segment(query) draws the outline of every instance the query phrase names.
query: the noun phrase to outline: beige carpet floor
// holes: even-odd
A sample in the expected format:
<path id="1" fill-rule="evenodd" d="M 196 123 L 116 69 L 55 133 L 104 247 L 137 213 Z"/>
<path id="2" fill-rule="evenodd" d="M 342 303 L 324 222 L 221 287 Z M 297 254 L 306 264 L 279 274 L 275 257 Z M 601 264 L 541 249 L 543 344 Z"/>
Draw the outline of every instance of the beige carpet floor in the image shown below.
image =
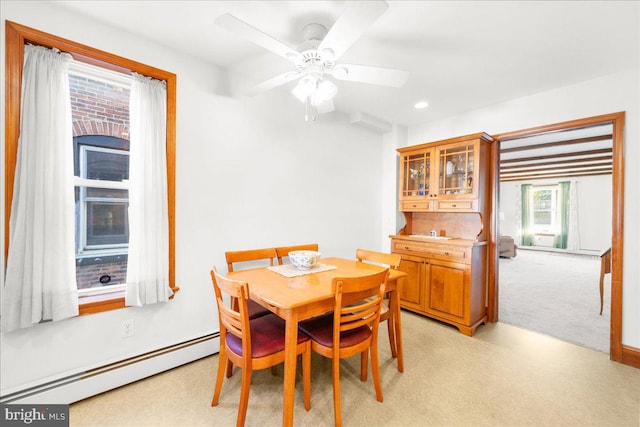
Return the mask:
<path id="1" fill-rule="evenodd" d="M 359 357 L 348 359 L 341 363 L 342 415 L 345 426 L 640 426 L 640 370 L 610 361 L 605 354 L 502 323 L 480 326 L 474 337 L 466 337 L 452 327 L 409 312 L 402 311 L 405 353 L 405 373 L 399 373 L 390 354 L 386 335 L 380 336 L 382 382 L 384 403 L 376 402 L 371 376 L 365 384 L 359 381 Z M 236 421 L 241 377 L 239 369 L 223 386 L 220 406 L 210 407 L 218 357 L 215 355 L 139 382 L 72 404 L 70 411 L 70 426 L 234 426 Z M 294 424 L 298 426 L 329 426 L 333 424 L 333 411 L 329 361 L 314 354 L 312 360 L 312 409 L 305 413 L 302 403 L 302 385 L 297 381 Z M 268 369 L 254 373 L 246 426 L 279 426 L 282 420 L 282 368 L 276 377 Z"/>
<path id="2" fill-rule="evenodd" d="M 604 284 L 604 306 L 603 315 L 599 315 L 600 307 L 599 289 L 600 267 L 599 257 L 527 250 L 518 250 L 516 257 L 511 259 L 500 258 L 499 271 L 499 320 L 522 328 L 540 332 L 576 344 L 607 353 L 610 347 L 611 274 L 606 274 Z"/>

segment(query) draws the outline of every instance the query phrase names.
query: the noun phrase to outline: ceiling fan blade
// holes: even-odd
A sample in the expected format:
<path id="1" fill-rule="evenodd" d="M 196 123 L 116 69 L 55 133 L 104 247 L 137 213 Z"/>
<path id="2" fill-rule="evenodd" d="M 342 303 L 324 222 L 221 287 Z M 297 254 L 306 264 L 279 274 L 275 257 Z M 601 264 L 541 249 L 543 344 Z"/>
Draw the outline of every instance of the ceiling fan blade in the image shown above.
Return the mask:
<path id="1" fill-rule="evenodd" d="M 257 85 L 246 91 L 246 95 L 250 96 L 254 96 L 264 91 L 271 89 L 299 78 L 304 74 L 300 72 L 293 72 L 289 71 L 279 75 L 265 81 Z"/>
<path id="2" fill-rule="evenodd" d="M 400 87 L 405 84 L 410 74 L 409 72 L 403 70 L 379 67 L 350 64 L 339 64 L 329 73 L 337 79 L 341 80 L 359 82 L 394 87 Z"/>
<path id="3" fill-rule="evenodd" d="M 267 34 L 232 15 L 227 13 L 219 16 L 215 20 L 216 24 L 260 46 L 289 60 L 294 61 L 299 56 L 299 52 L 291 48 Z"/>
<path id="4" fill-rule="evenodd" d="M 334 60 L 338 59 L 365 31 L 373 22 L 387 10 L 388 6 L 386 2 L 382 1 L 358 1 L 350 4 L 342 15 L 338 19 L 331 28 L 318 47 L 318 51 L 325 49 L 332 49 L 334 56 Z"/>

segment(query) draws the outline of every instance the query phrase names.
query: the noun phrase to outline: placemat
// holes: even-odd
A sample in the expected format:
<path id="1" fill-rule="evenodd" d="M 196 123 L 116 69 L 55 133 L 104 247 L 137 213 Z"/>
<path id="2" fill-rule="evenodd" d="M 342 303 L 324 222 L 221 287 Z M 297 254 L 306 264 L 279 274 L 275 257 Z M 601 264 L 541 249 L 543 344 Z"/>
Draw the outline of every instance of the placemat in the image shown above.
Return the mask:
<path id="1" fill-rule="evenodd" d="M 323 264 L 319 263 L 313 267 L 308 270 L 298 270 L 294 265 L 290 264 L 281 265 L 277 266 L 273 266 L 267 267 L 267 269 L 289 278 L 294 277 L 326 271 L 333 270 L 337 268 L 336 266 Z"/>

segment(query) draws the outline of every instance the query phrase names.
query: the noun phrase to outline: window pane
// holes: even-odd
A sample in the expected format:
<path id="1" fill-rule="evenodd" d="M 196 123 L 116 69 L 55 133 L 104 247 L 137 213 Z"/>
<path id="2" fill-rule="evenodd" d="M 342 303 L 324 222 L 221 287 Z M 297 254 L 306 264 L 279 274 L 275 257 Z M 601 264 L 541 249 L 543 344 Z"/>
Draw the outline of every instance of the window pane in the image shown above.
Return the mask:
<path id="1" fill-rule="evenodd" d="M 127 211 L 128 203 L 124 202 L 119 203 L 97 202 L 87 202 L 87 218 L 86 241 L 88 246 L 103 245 L 126 245 L 128 242 L 128 218 Z"/>
<path id="2" fill-rule="evenodd" d="M 114 285 L 126 283 L 127 257 L 126 253 L 119 255 L 104 255 L 97 257 L 76 257 L 76 273 L 77 289 L 83 289 L 94 288 Z"/>
<path id="3" fill-rule="evenodd" d="M 534 202 L 534 209 L 537 210 L 551 209 L 552 205 L 552 190 L 538 190 L 533 192 Z"/>
<path id="4" fill-rule="evenodd" d="M 101 188 L 87 187 L 86 190 L 86 197 L 91 198 L 107 198 L 128 199 L 128 191 L 119 189 L 105 189 Z"/>
<path id="5" fill-rule="evenodd" d="M 534 224 L 537 225 L 551 225 L 551 220 L 552 220 L 550 211 L 535 211 L 534 214 Z"/>
<path id="6" fill-rule="evenodd" d="M 110 152 L 91 150 L 86 150 L 86 174 L 85 178 L 101 180 L 118 181 L 128 180 L 129 170 L 129 156 Z"/>

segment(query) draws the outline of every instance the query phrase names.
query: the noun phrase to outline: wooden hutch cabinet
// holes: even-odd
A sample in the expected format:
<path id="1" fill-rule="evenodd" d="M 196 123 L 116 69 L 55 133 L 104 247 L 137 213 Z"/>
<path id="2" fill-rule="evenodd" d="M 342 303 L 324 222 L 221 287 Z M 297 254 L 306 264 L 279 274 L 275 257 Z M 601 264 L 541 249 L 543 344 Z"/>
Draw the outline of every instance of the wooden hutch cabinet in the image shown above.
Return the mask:
<path id="1" fill-rule="evenodd" d="M 489 144 L 493 139 L 488 135 L 482 133 L 465 137 L 455 138 L 437 143 L 429 143 L 400 149 L 400 211 L 447 212 L 480 212 L 484 210 L 485 193 L 488 189 L 488 172 L 481 166 L 488 165 L 490 155 Z"/>
<path id="2" fill-rule="evenodd" d="M 407 273 L 400 293 L 401 307 L 456 326 L 462 333 L 471 336 L 479 325 L 486 322 L 486 304 L 488 261 L 488 236 L 490 212 L 490 188 L 488 184 L 490 164 L 490 144 L 493 140 L 488 134 L 480 133 L 472 135 L 399 149 L 400 155 L 399 207 L 405 216 L 406 224 L 396 235 L 391 236 L 391 251 L 402 255 L 400 270 Z"/>

